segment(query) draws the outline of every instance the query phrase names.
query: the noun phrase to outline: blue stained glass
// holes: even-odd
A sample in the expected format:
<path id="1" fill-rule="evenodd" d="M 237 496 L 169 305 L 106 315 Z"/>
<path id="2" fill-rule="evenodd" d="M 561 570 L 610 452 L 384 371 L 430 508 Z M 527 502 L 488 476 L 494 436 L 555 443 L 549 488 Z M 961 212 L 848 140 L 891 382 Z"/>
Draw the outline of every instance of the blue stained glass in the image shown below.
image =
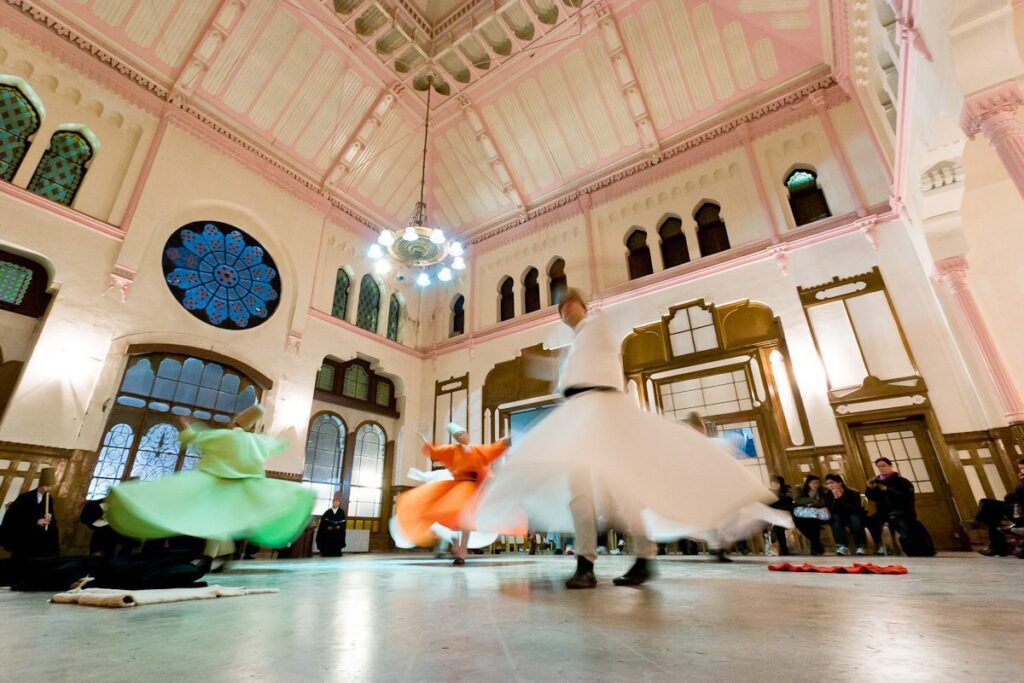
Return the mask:
<path id="1" fill-rule="evenodd" d="M 198 222 L 184 226 L 172 235 L 165 248 L 163 263 L 166 280 L 172 292 L 184 308 L 196 317 L 214 326 L 239 330 L 254 327 L 270 317 L 279 305 L 281 285 L 280 277 L 272 258 L 252 237 L 232 226 L 217 222 Z"/>

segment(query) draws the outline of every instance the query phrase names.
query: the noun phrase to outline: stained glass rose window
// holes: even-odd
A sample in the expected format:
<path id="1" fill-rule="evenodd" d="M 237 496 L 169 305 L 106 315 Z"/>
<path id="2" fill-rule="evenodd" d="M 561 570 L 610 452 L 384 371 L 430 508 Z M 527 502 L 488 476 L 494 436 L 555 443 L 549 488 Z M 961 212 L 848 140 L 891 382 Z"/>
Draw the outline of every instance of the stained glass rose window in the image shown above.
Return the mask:
<path id="1" fill-rule="evenodd" d="M 274 313 L 280 301 L 281 281 L 273 259 L 257 241 L 241 230 L 223 223 L 208 221 L 191 223 L 174 232 L 166 244 L 163 257 L 163 269 L 168 286 L 179 303 L 194 316 L 214 326 L 227 329 L 247 329 L 261 324 Z"/>

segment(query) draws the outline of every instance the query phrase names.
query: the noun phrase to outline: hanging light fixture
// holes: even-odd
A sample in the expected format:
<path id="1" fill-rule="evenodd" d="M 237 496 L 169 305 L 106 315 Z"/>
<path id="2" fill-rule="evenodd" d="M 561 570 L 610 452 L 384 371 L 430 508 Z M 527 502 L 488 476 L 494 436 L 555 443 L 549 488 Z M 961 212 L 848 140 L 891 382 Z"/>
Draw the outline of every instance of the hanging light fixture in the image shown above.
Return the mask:
<path id="1" fill-rule="evenodd" d="M 420 272 L 412 278 L 419 287 L 426 287 L 433 283 L 429 271 L 437 267 L 436 276 L 439 281 L 450 282 L 453 278 L 452 270 L 459 271 L 466 269 L 463 246 L 458 242 L 447 239 L 443 230 L 437 227 L 431 228 L 427 226 L 427 209 L 425 201 L 425 179 L 430 117 L 430 104 L 433 76 L 427 76 L 427 100 L 424 133 L 419 200 L 416 204 L 410 222 L 406 227 L 393 230 L 385 229 L 381 231 L 376 241 L 368 250 L 369 257 L 375 261 L 374 270 L 382 276 L 392 270 L 392 262 L 403 272 L 408 273 L 416 268 Z"/>

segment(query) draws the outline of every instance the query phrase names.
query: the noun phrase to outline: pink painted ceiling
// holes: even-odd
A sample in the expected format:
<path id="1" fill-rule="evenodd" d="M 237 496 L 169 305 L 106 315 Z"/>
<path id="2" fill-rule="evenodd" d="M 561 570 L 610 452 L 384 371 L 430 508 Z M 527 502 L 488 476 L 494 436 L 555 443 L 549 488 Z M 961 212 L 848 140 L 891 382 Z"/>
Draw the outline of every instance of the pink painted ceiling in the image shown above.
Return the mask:
<path id="1" fill-rule="evenodd" d="M 831 60 L 826 0 L 511 0 L 503 3 L 447 0 L 38 0 L 38 4 L 165 86 L 177 92 L 310 179 L 327 187 L 377 222 L 402 224 L 409 218 L 418 190 L 426 76 L 446 86 L 431 96 L 433 122 L 429 149 L 427 200 L 432 222 L 466 237 L 652 153 L 639 131 L 637 110 L 628 99 L 637 95 L 661 148 L 814 72 Z M 599 11 L 609 11 L 625 52 L 619 53 L 599 24 Z"/>

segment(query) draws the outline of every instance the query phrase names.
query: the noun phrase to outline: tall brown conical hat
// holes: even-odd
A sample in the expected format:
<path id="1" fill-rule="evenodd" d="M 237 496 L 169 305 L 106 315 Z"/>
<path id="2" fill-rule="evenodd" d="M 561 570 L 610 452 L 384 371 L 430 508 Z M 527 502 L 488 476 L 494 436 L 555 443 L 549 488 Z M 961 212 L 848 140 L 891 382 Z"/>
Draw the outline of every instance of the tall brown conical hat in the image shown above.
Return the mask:
<path id="1" fill-rule="evenodd" d="M 55 471 L 53 467 L 45 467 L 40 470 L 38 486 L 47 486 L 51 487 L 56 484 Z"/>
<path id="2" fill-rule="evenodd" d="M 245 430 L 253 428 L 258 421 L 263 417 L 265 410 L 261 405 L 257 403 L 242 411 L 235 416 L 234 420 L 235 424 Z"/>

